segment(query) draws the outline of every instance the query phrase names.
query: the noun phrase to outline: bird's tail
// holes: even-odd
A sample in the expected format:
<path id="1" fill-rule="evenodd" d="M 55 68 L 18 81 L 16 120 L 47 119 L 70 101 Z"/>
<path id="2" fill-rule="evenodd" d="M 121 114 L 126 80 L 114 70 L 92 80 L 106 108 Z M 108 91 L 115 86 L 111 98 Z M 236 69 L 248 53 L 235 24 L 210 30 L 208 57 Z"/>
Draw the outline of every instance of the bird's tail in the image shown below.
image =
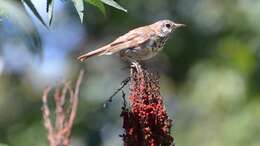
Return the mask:
<path id="1" fill-rule="evenodd" d="M 97 49 L 88 53 L 82 55 L 77 58 L 79 60 L 82 62 L 88 59 L 89 57 L 96 56 L 104 55 L 105 52 L 107 48 L 107 46 L 104 46 L 104 47 Z"/>

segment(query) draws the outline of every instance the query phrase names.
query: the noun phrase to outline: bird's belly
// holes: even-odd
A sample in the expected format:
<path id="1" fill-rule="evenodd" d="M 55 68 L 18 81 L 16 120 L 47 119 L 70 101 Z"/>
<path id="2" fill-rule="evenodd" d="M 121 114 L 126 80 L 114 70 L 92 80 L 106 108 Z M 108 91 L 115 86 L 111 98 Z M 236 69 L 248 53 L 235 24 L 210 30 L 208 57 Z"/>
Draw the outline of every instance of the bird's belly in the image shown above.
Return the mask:
<path id="1" fill-rule="evenodd" d="M 162 48 L 158 48 L 144 47 L 137 47 L 135 48 L 131 48 L 124 50 L 121 51 L 120 54 L 121 57 L 128 60 L 146 60 L 151 58 L 155 56 L 161 49 Z"/>
<path id="2" fill-rule="evenodd" d="M 158 54 L 159 51 L 161 51 L 164 45 L 167 38 L 153 38 L 148 41 L 137 47 L 124 49 L 125 50 L 120 51 L 120 56 L 125 59 L 130 60 L 137 60 L 135 61 L 142 60 L 146 60 L 151 58 Z"/>

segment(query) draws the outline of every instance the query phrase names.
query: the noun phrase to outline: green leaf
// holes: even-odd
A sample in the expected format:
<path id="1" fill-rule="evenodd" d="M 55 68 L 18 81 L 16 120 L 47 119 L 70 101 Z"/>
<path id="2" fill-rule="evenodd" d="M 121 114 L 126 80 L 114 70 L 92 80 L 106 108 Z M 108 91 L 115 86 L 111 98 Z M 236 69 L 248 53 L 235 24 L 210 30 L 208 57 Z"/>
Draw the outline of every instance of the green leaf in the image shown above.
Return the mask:
<path id="1" fill-rule="evenodd" d="M 23 1 L 31 10 L 34 14 L 47 29 L 47 25 L 46 24 L 38 12 L 34 5 L 31 1 L 32 0 L 23 0 Z"/>
<path id="2" fill-rule="evenodd" d="M 5 17 L 13 24 L 19 29 L 24 37 L 21 37 L 24 39 L 27 46 L 31 53 L 38 55 L 41 57 L 42 53 L 42 46 L 41 39 L 34 24 L 31 19 L 31 18 L 26 11 L 23 3 L 21 2 L 23 1 L 14 1 L 0 0 L 0 10 L 3 11 L 4 17 Z"/>
<path id="3" fill-rule="evenodd" d="M 72 0 L 72 1 L 74 4 L 74 6 L 76 9 L 81 21 L 82 24 L 83 20 L 84 12 L 83 14 L 84 8 L 84 1 L 82 0 Z"/>
<path id="4" fill-rule="evenodd" d="M 47 0 L 47 7 L 45 8 L 47 8 L 46 12 L 47 10 L 49 21 L 49 26 L 50 26 L 52 22 L 53 16 L 54 2 L 53 0 Z"/>
<path id="5" fill-rule="evenodd" d="M 6 16 L 5 15 L 3 10 L 1 8 L 0 10 L 0 22 L 2 22 L 2 17 Z"/>
<path id="6" fill-rule="evenodd" d="M 5 14 L 4 15 L 4 10 L 2 9 L 0 9 L 0 16 L 4 16 Z"/>
<path id="7" fill-rule="evenodd" d="M 97 7 L 105 16 L 106 14 L 106 12 L 104 4 L 100 1 L 102 0 L 85 0 L 86 2 L 92 5 Z"/>
<path id="8" fill-rule="evenodd" d="M 102 2 L 113 7 L 123 11 L 126 12 L 128 11 L 125 9 L 116 2 L 113 0 L 101 0 Z"/>

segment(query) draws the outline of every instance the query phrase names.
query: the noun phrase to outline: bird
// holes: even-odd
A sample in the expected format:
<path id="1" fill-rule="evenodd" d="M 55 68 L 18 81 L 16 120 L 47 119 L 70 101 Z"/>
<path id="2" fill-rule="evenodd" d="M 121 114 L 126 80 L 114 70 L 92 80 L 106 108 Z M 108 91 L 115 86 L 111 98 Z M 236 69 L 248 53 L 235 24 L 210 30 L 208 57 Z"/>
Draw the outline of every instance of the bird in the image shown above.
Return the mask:
<path id="1" fill-rule="evenodd" d="M 91 51 L 78 57 L 79 61 L 83 62 L 90 58 L 90 57 L 97 56 L 110 55 L 115 54 L 119 54 L 122 59 L 132 62 L 136 62 L 150 59 L 160 52 L 163 48 L 171 33 L 175 31 L 177 28 L 185 26 L 185 24 L 179 24 L 167 19 L 163 20 L 160 20 L 152 24 L 136 28 L 121 36 L 116 39 L 112 42 L 104 46 L 93 51 Z"/>

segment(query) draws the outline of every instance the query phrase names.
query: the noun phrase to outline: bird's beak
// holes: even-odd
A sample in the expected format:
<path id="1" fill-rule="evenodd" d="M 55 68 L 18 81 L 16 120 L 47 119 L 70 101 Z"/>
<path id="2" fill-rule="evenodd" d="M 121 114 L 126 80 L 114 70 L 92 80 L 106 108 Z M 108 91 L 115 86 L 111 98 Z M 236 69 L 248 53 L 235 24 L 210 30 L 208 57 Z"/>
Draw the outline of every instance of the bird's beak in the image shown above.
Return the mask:
<path id="1" fill-rule="evenodd" d="M 181 27 L 185 27 L 187 25 L 183 24 L 175 24 L 176 29 L 177 28 Z"/>

